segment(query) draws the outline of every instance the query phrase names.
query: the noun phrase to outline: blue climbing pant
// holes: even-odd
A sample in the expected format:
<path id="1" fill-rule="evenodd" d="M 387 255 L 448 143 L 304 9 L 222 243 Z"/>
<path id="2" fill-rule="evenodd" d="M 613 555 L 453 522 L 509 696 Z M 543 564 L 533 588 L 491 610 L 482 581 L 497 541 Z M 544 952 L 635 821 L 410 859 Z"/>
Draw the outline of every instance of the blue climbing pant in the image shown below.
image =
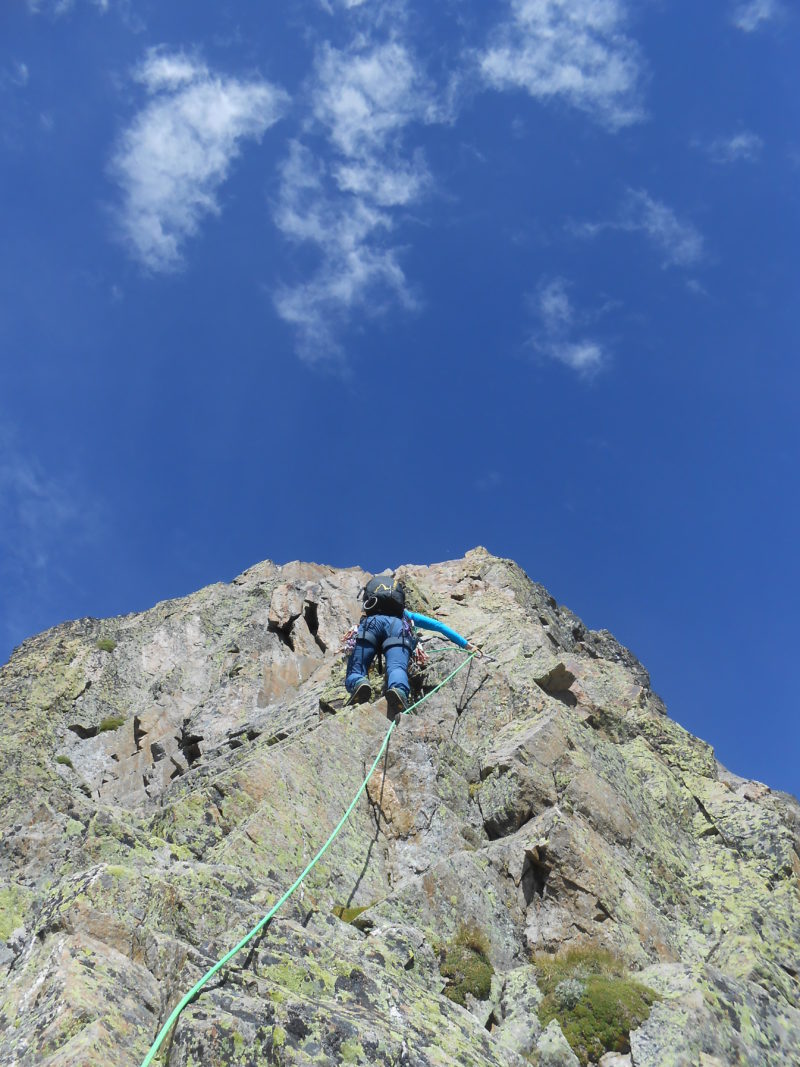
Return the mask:
<path id="1" fill-rule="evenodd" d="M 386 677 L 385 689 L 397 688 L 407 697 L 409 693 L 408 666 L 413 644 L 404 628 L 402 619 L 385 615 L 375 615 L 363 619 L 359 627 L 355 648 L 349 657 L 345 685 L 350 694 L 366 675 L 378 650 L 383 649 Z"/>

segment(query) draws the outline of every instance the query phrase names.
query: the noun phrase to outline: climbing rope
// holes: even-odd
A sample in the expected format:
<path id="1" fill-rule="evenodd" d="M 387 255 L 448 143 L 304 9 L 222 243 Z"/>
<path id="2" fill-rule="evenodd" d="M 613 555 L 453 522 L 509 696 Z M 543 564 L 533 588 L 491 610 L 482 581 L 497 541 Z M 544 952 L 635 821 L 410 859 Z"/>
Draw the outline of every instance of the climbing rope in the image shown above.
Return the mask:
<path id="1" fill-rule="evenodd" d="M 178 1003 L 164 1024 L 140 1066 L 149 1067 L 165 1038 L 185 1007 L 189 1004 L 211 978 L 217 973 L 266 926 L 285 902 L 289 899 L 326 852 L 348 820 L 384 753 L 398 721 L 396 718 L 391 724 L 370 769 L 341 819 L 325 843 L 285 893 L 248 934 L 244 937 L 216 963 L 203 976 Z M 407 714 L 422 704 L 455 677 L 478 653 L 473 651 L 464 661 L 431 690 L 406 709 L 402 714 Z"/>

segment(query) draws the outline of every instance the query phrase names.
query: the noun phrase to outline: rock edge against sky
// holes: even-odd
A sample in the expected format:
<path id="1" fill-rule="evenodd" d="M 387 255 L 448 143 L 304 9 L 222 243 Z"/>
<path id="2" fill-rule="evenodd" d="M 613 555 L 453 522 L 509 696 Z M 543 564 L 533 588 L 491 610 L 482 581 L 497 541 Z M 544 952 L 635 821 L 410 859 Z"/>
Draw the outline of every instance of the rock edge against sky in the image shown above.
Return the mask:
<path id="1" fill-rule="evenodd" d="M 456 562 L 401 568 L 412 608 L 437 616 L 480 644 L 493 660 L 478 660 L 401 723 L 344 832 L 265 932 L 185 1009 L 164 1049 L 167 1064 L 508 1064 L 572 1062 L 555 1023 L 542 1032 L 534 954 L 590 944 L 611 950 L 637 978 L 661 995 L 620 1061 L 638 1067 L 770 1067 L 800 1061 L 800 807 L 794 798 L 726 772 L 707 745 L 670 719 L 641 664 L 606 631 L 591 631 L 513 564 L 478 548 Z M 345 810 L 388 730 L 384 701 L 346 708 L 338 641 L 357 616 L 362 570 L 264 562 L 234 579 L 140 614 L 65 624 L 23 643 L 0 673 L 1 832 L 0 873 L 0 1065 L 137 1065 L 177 1000 L 264 915 L 318 849 Z M 481 932 L 493 973 L 490 994 L 461 1007 L 446 996 L 442 959 L 465 923 Z M 464 657 L 434 636 L 423 686 L 428 691 Z"/>

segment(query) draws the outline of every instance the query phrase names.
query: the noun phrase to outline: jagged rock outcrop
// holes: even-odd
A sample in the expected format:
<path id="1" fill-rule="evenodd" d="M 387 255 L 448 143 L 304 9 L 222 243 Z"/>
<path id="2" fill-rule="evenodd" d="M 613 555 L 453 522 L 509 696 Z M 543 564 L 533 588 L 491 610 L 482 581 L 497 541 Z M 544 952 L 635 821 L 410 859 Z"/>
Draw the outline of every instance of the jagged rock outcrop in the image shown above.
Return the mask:
<path id="1" fill-rule="evenodd" d="M 477 549 L 454 563 L 402 568 L 413 608 L 436 615 L 480 643 L 492 660 L 477 660 L 401 723 L 343 834 L 271 924 L 186 1008 L 157 1061 L 173 1066 L 274 1064 L 518 1065 L 578 1062 L 556 1018 L 542 1026 L 536 955 L 584 945 L 608 950 L 659 997 L 623 1048 L 610 1049 L 600 1062 L 635 1067 L 780 1067 L 800 1061 L 800 807 L 794 799 L 725 772 L 709 747 L 669 719 L 642 666 L 605 631 L 592 632 L 512 563 Z M 179 997 L 268 910 L 326 839 L 372 763 L 388 728 L 384 701 L 354 708 L 345 706 L 338 641 L 355 617 L 363 572 L 297 563 L 263 563 L 233 581 L 125 618 L 71 622 L 23 643 L 0 674 L 0 1065 L 138 1065 Z M 484 992 L 466 991 L 462 1006 L 447 995 L 448 952 L 457 943 L 480 971 Z M 417 688 L 428 693 L 464 656 L 433 637 L 431 661 Z M 579 999 L 585 984 L 575 979 L 567 991 Z"/>

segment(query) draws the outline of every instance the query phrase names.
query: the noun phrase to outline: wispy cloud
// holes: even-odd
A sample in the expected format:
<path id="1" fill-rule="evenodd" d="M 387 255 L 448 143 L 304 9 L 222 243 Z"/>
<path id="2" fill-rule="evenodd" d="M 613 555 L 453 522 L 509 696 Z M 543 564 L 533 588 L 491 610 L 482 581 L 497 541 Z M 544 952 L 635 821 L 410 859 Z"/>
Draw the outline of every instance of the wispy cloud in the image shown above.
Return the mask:
<path id="1" fill-rule="evenodd" d="M 422 151 L 406 148 L 406 131 L 411 124 L 435 121 L 438 115 L 432 92 L 409 49 L 397 40 L 379 43 L 361 37 L 344 51 L 327 46 L 318 55 L 311 98 L 312 132 L 323 132 L 332 155 L 325 163 L 300 141 L 294 141 L 282 169 L 280 191 L 274 207 L 274 222 L 289 239 L 314 245 L 320 254 L 319 266 L 309 280 L 292 286 L 282 286 L 274 296 L 277 312 L 297 330 L 299 355 L 309 361 L 341 357 L 337 335 L 356 308 L 380 311 L 388 298 L 410 306 L 414 303 L 390 235 L 397 222 L 397 211 L 417 200 L 429 189 L 431 179 Z"/>
<path id="2" fill-rule="evenodd" d="M 563 364 L 587 379 L 593 376 L 608 362 L 608 353 L 600 342 L 586 337 L 580 337 L 585 317 L 579 314 L 569 296 L 569 284 L 564 278 L 558 277 L 541 282 L 534 295 L 529 298 L 529 304 L 537 321 L 537 327 L 529 342 L 532 348 L 538 353 Z"/>
<path id="3" fill-rule="evenodd" d="M 7 426 L 0 426 L 0 513 L 4 517 L 0 527 L 0 579 L 3 589 L 0 625 L 5 632 L 2 640 L 17 640 L 34 626 L 38 626 L 55 585 L 69 580 L 69 575 L 63 573 L 63 560 L 75 546 L 93 542 L 104 525 L 99 507 L 82 488 L 73 473 L 59 478 L 47 472 L 37 458 L 22 449 L 14 432 Z"/>
<path id="4" fill-rule="evenodd" d="M 370 0 L 320 0 L 322 7 L 326 10 L 332 12 L 337 9 L 352 10 L 364 6 Z"/>
<path id="5" fill-rule="evenodd" d="M 76 0 L 27 0 L 27 5 L 30 11 L 35 14 L 43 11 L 47 11 L 56 15 L 62 15 L 67 13 L 74 7 Z M 109 11 L 110 0 L 88 0 L 89 3 L 103 13 Z"/>
<path id="6" fill-rule="evenodd" d="M 17 88 L 23 88 L 27 86 L 30 77 L 28 65 L 23 62 L 17 61 L 10 64 L 3 76 L 0 77 L 0 81 L 5 81 Z"/>
<path id="7" fill-rule="evenodd" d="M 298 242 L 309 242 L 318 248 L 321 258 L 319 267 L 309 280 L 299 284 L 280 286 L 274 295 L 275 307 L 281 317 L 297 330 L 297 353 L 306 361 L 340 360 L 343 353 L 337 335 L 357 307 L 375 314 L 389 293 L 407 305 L 412 303 L 397 253 L 386 241 L 393 224 L 389 214 L 361 198 L 338 196 L 324 164 L 316 160 L 309 149 L 294 141 L 282 168 L 281 190 L 274 212 L 275 222 L 286 236 Z"/>
<path id="8" fill-rule="evenodd" d="M 744 161 L 749 162 L 754 162 L 760 157 L 763 147 L 763 140 L 756 133 L 744 131 L 732 136 L 715 138 L 705 146 L 708 154 L 714 162 L 722 164 Z"/>
<path id="9" fill-rule="evenodd" d="M 480 57 L 480 67 L 484 80 L 497 89 L 519 88 L 538 98 L 562 98 L 612 128 L 621 127 L 643 118 L 639 94 L 642 66 L 639 49 L 635 42 L 623 34 L 626 10 L 622 0 L 511 0 L 510 18 L 495 30 L 488 47 Z"/>
<path id="10" fill-rule="evenodd" d="M 782 7 L 777 0 L 740 0 L 733 8 L 732 19 L 735 25 L 744 32 L 752 32 L 756 30 L 764 23 L 778 16 Z"/>
<path id="11" fill-rule="evenodd" d="M 151 49 L 135 74 L 151 99 L 123 135 L 109 169 L 122 188 L 122 206 L 117 214 L 122 238 L 134 257 L 152 271 L 172 271 L 181 265 L 183 242 L 197 232 L 203 217 L 220 210 L 216 192 L 227 177 L 244 139 L 257 139 L 284 114 L 288 98 L 283 91 L 263 80 L 244 81 L 215 75 L 203 62 L 182 52 Z"/>
<path id="12" fill-rule="evenodd" d="M 613 230 L 643 234 L 663 256 L 663 266 L 689 267 L 701 262 L 705 253 L 705 244 L 703 236 L 695 226 L 678 218 L 674 211 L 662 202 L 655 199 L 643 190 L 629 190 L 617 218 L 613 220 L 570 226 L 571 232 L 584 237 L 593 237 L 607 230 Z"/>
<path id="13" fill-rule="evenodd" d="M 313 115 L 327 131 L 331 146 L 341 159 L 334 172 L 341 190 L 367 196 L 387 206 L 405 204 L 418 195 L 429 176 L 420 152 L 410 160 L 403 156 L 401 134 L 414 121 L 430 121 L 436 118 L 436 108 L 431 88 L 425 81 L 408 49 L 398 42 L 389 42 L 360 51 L 338 51 L 328 46 L 322 51 L 318 67 L 318 79 L 313 101 Z"/>

